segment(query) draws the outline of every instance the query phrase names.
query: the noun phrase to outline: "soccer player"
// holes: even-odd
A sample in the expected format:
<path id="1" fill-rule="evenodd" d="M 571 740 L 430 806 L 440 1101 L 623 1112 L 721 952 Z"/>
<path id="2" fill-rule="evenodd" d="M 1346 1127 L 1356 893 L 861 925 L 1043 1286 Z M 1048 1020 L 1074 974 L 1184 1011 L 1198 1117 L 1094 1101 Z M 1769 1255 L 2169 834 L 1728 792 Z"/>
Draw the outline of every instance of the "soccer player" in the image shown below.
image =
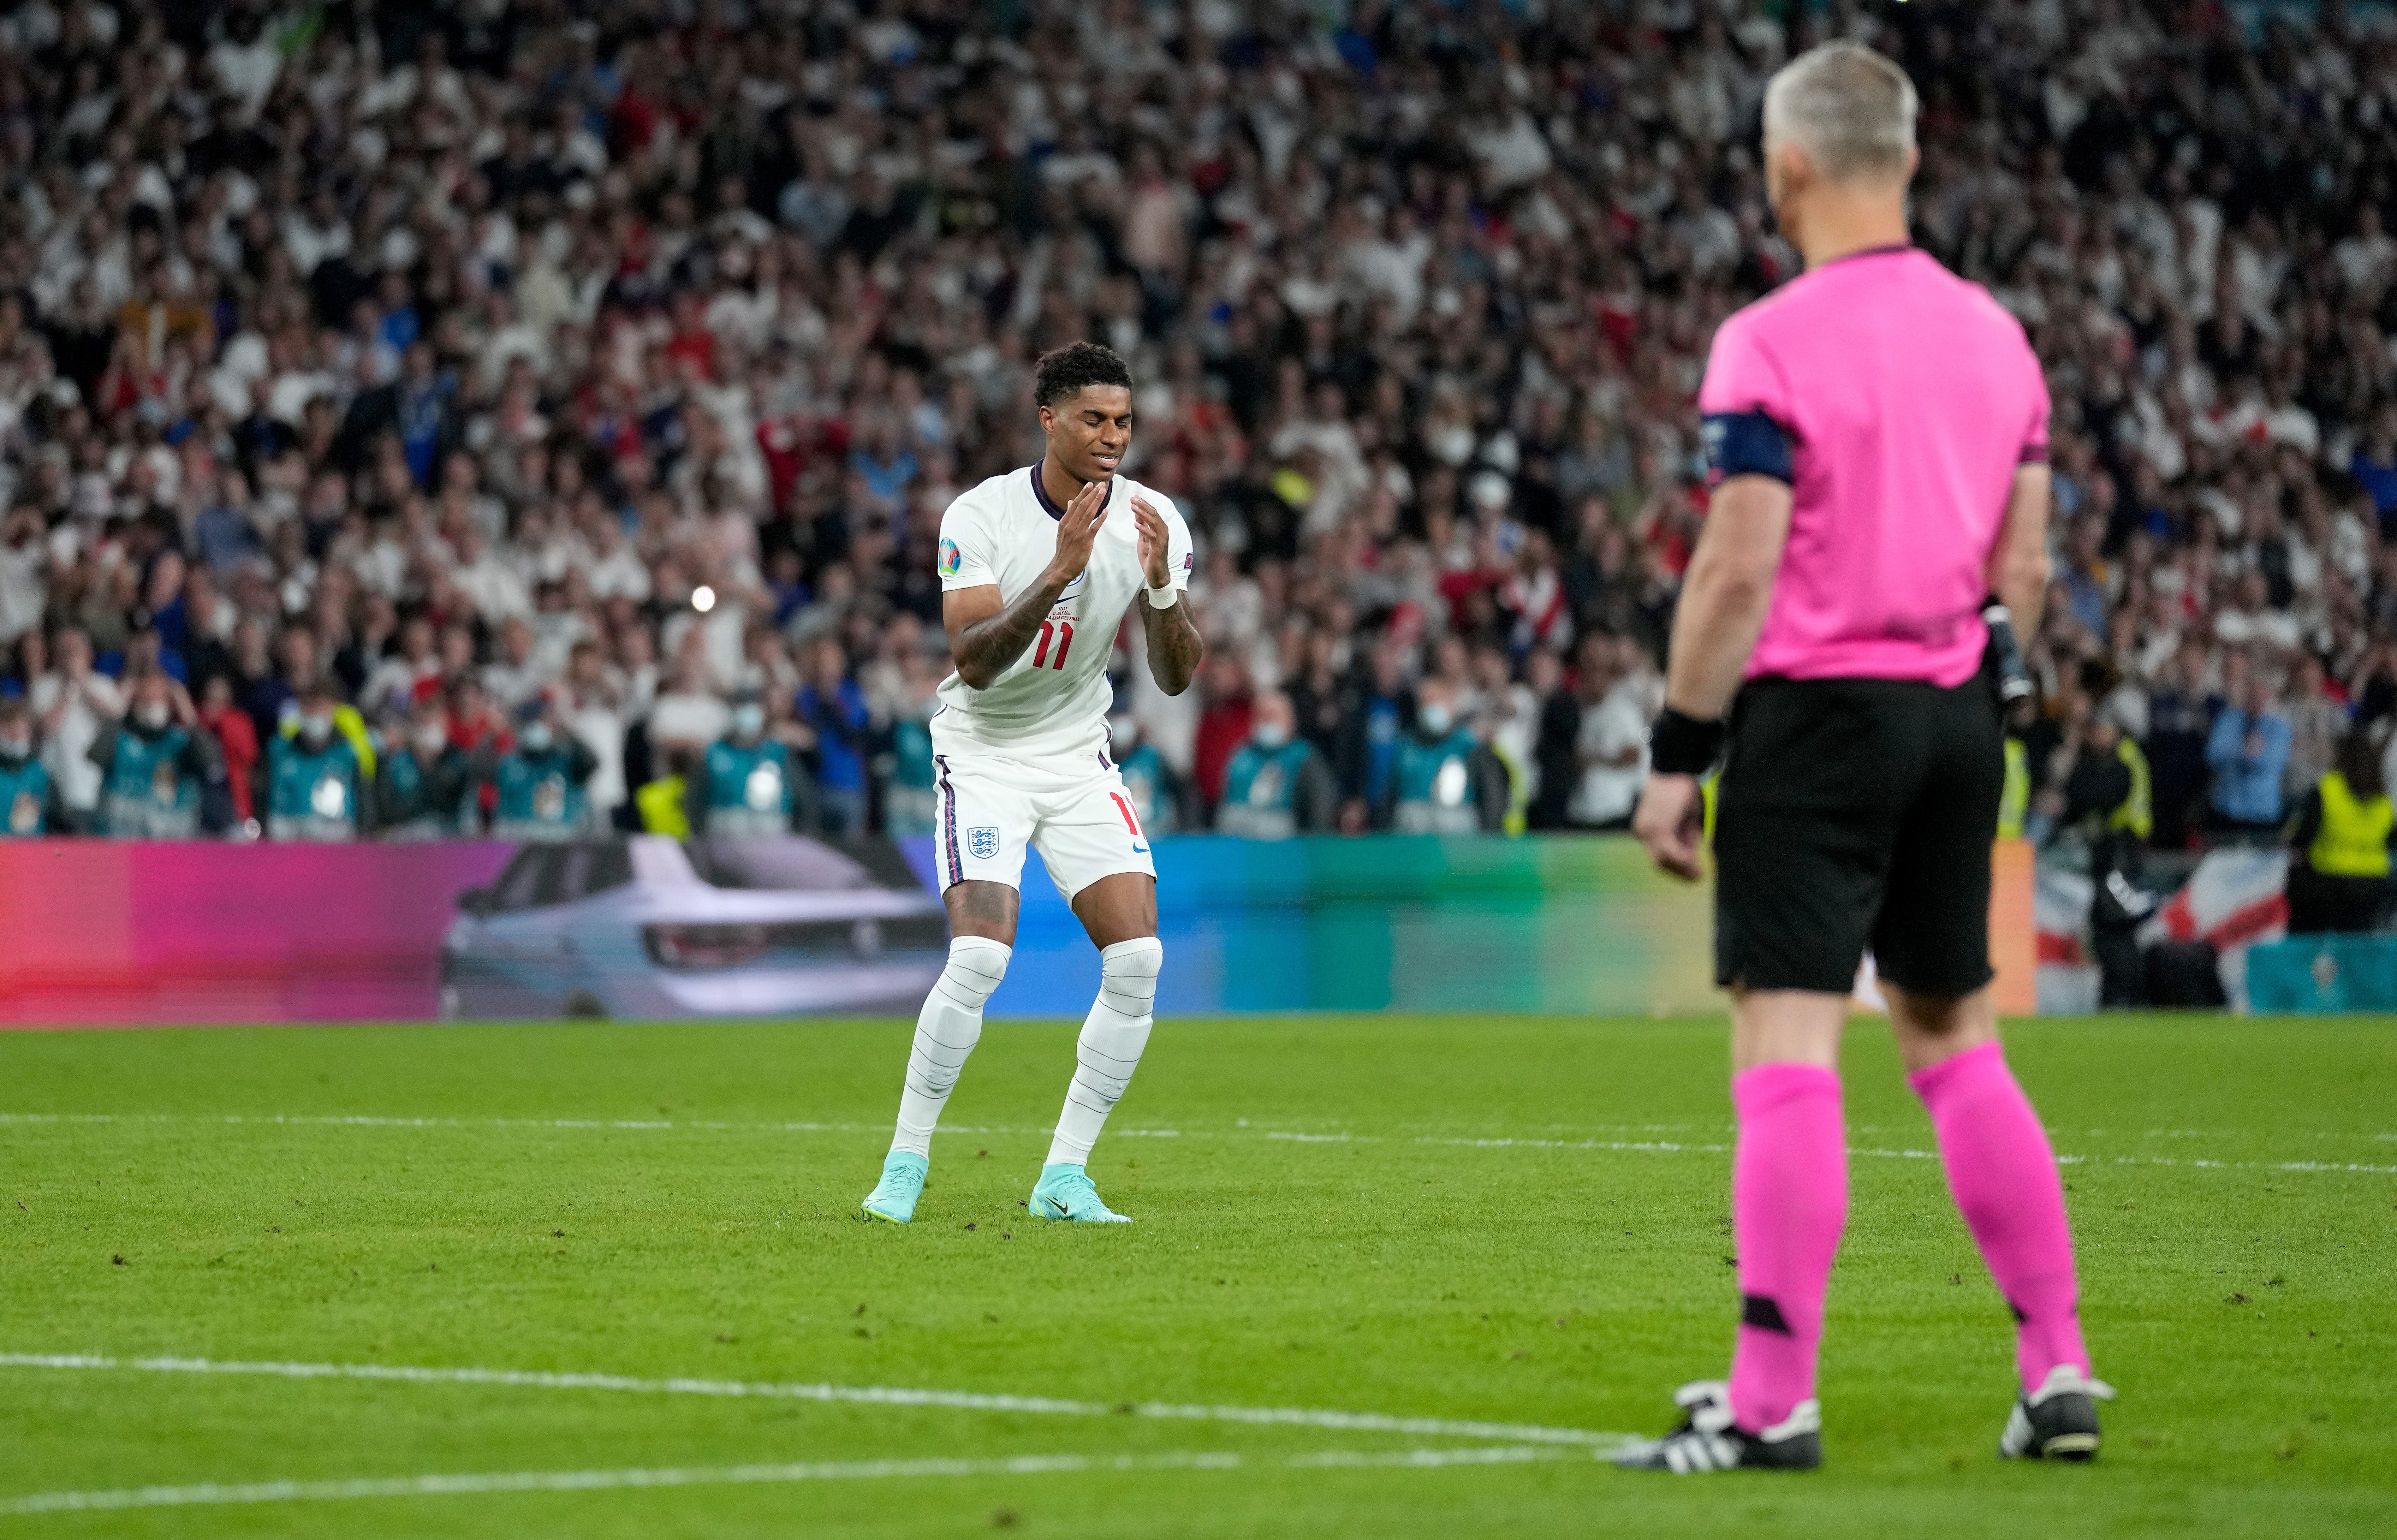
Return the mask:
<path id="1" fill-rule="evenodd" d="M 1717 979 L 1733 996 L 1734 1225 L 1742 1307 L 1730 1379 L 1683 1386 L 1680 1427 L 1617 1457 L 1626 1465 L 1684 1473 L 1743 1467 L 1809 1469 L 1820 1464 L 1815 1373 L 1827 1282 L 1846 1215 L 1845 1151 L 1837 1054 L 1854 979 L 1869 943 L 1908 1078 L 1933 1120 L 1951 1191 L 2016 1321 L 2020 1393 L 2000 1441 L 2005 1456 L 2089 1458 L 2100 1440 L 2093 1401 L 2112 1392 L 2090 1377 L 2060 1178 L 2040 1122 L 2002 1056 L 1987 984 L 1990 855 L 2004 766 L 1985 597 L 1993 590 L 2034 631 L 2046 577 L 2048 395 L 2021 328 L 1989 296 L 1908 245 L 1905 194 L 1916 163 L 1916 92 L 1896 64 L 1861 46 L 1835 42 L 1801 56 L 1773 77 L 1763 109 L 1768 194 L 1807 272 L 1723 323 L 1713 342 L 1699 399 L 1715 491 L 1675 618 L 1666 705 L 1653 730 L 1654 770 L 1633 825 L 1660 867 L 1697 877 L 1702 775 L 1729 741 L 1715 818 Z"/>
<path id="2" fill-rule="evenodd" d="M 1167 498 L 1117 474 L 1132 433 L 1132 380 L 1124 361 L 1105 346 L 1078 341 L 1040 357 L 1034 394 L 1048 448 L 1038 464 L 990 479 L 958 496 L 944 516 L 938 550 L 944 623 L 957 669 L 942 685 L 931 726 L 938 815 L 933 842 L 954 938 L 945 968 L 922 1008 L 909 1057 L 893 1143 L 864 1212 L 885 1221 L 910 1221 L 926 1176 L 932 1129 L 982 1029 L 984 1006 L 1003 979 L 1016 930 L 1024 848 L 1034 847 L 1101 953 L 1101 988 L 1078 1037 L 1078 1062 L 1029 1209 L 1040 1218 L 1128 1224 L 1102 1201 L 1085 1170 L 1089 1153 L 1134 1073 L 1149 1034 L 1163 950 L 1158 939 L 1154 865 L 1137 812 L 1109 756 L 1107 659 L 1128 608 L 1140 613 L 1151 672 L 1170 695 L 1187 689 L 1204 649 L 1185 605 L 1193 551 L 1187 528 Z"/>

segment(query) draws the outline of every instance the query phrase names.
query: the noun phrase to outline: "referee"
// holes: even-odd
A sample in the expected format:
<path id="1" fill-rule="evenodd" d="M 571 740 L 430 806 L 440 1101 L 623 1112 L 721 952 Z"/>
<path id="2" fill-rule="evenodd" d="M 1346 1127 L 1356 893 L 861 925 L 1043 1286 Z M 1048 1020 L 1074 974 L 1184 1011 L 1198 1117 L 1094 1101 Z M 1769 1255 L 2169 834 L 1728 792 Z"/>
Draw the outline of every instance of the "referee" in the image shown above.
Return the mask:
<path id="1" fill-rule="evenodd" d="M 1730 1378 L 1681 1387 L 1681 1426 L 1617 1457 L 1624 1465 L 1687 1473 L 1746 1467 L 1808 1469 L 1820 1464 L 1815 1374 L 1827 1283 L 1844 1222 L 1847 1175 L 1837 1051 L 1862 953 L 1870 946 L 1910 1084 L 1930 1112 L 1952 1194 L 2017 1322 L 2020 1391 L 1999 1444 L 2005 1456 L 2087 1459 L 2098 1447 L 2095 1382 L 2079 1327 L 2071 1241 L 2052 1149 L 1996 1038 L 1987 942 L 1991 855 L 2004 766 L 1985 599 L 1993 593 L 2035 630 L 2046 577 L 2048 395 L 2021 328 L 1985 292 L 1909 245 L 1906 190 L 1917 164 L 1915 89 L 1896 64 L 1865 47 L 1837 42 L 1801 55 L 1769 83 L 1763 113 L 1767 193 L 1807 272 L 1723 322 L 1713 342 L 1699 399 L 1714 494 L 1675 618 L 1666 705 L 1652 732 L 1654 768 L 1633 825 L 1660 868 L 1698 877 L 1702 775 L 1722 761 L 1716 824 L 1718 983 L 1733 994 L 1734 1222 L 1742 1308 Z"/>

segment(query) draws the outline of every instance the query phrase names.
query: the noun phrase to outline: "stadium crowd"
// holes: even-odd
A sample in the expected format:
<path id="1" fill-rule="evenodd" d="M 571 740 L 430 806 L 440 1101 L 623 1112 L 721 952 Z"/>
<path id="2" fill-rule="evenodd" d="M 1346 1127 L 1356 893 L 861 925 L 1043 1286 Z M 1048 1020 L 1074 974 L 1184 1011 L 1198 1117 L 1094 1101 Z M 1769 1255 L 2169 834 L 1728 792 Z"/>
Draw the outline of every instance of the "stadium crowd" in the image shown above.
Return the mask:
<path id="1" fill-rule="evenodd" d="M 1031 360 L 1084 336 L 1110 343 L 1140 379 L 1133 474 L 1177 499 L 1202 553 L 1193 594 L 1212 651 L 1198 690 L 1167 699 L 1123 648 L 1114 745 L 1158 829 L 1506 829 L 1621 825 L 1637 797 L 1674 596 L 1707 502 L 1693 395 L 1715 324 L 1795 270 L 1770 224 L 1754 147 L 1762 82 L 1794 50 L 1844 33 L 1900 58 L 1923 98 L 1917 239 L 2021 317 L 2055 396 L 2056 590 L 2028 656 L 2041 691 L 2016 765 L 2031 831 L 2110 824 L 2169 844 L 2278 827 L 2355 730 L 2397 717 L 2397 45 L 2325 0 L 2312 27 L 2246 33 L 2210 0 L 1808 6 L 1733 0 L 971 3 L 967 0 L 507 0 L 277 7 L 29 0 L 0 17 L 0 792 L 10 833 L 561 836 L 594 827 L 929 827 L 931 690 L 947 669 L 931 549 L 956 490 L 1038 458 Z"/>

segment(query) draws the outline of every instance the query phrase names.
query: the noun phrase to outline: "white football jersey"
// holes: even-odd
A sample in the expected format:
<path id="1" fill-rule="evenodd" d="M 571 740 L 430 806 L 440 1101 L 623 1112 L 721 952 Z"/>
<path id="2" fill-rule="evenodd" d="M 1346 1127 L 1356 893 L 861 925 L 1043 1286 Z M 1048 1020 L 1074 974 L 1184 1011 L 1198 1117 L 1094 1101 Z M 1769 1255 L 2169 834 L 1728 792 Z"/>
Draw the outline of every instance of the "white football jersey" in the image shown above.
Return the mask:
<path id="1" fill-rule="evenodd" d="M 1159 513 L 1169 531 L 1168 565 L 1173 588 L 1186 591 L 1193 563 L 1191 537 L 1185 523 L 1168 497 L 1119 475 L 1112 479 L 1108 508 L 1085 570 L 1067 585 L 1028 648 L 985 690 L 971 689 L 954 671 L 939 689 L 940 707 L 930 724 L 933 748 L 939 754 L 994 754 L 1026 759 L 1086 759 L 1105 751 L 1112 693 L 1105 671 L 1125 611 L 1148 587 L 1139 560 L 1137 523 L 1129 500 L 1139 494 Z M 1037 465 L 991 478 L 957 496 L 943 516 L 937 565 L 944 591 L 995 584 L 1009 602 L 1034 585 L 1055 555 L 1057 520 L 1064 512 L 1046 496 Z"/>

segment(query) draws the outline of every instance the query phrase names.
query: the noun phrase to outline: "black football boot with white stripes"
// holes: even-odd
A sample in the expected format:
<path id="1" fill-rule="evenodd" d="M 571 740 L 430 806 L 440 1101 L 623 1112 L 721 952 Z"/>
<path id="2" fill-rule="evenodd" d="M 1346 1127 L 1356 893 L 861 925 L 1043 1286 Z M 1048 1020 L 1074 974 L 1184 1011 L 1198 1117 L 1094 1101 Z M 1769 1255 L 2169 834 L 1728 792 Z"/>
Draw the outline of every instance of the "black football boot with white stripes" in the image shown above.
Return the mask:
<path id="1" fill-rule="evenodd" d="M 2054 1367 L 2037 1390 L 2020 1395 L 2002 1431 L 1999 1448 L 2002 1457 L 2086 1462 L 2096 1457 L 2101 1440 L 2095 1401 L 2114 1399 L 2113 1387 L 2087 1376 L 2078 1365 L 2064 1364 Z"/>
<path id="2" fill-rule="evenodd" d="M 1752 1434 L 1734 1426 L 1726 1381 L 1703 1381 L 1682 1386 L 1673 1396 L 1685 1413 L 1682 1423 L 1661 1439 L 1637 1443 L 1612 1455 L 1614 1463 L 1624 1467 L 1691 1474 L 1744 1469 L 1810 1471 L 1821 1466 L 1819 1402 L 1812 1398 L 1800 1403 L 1782 1423 Z"/>

